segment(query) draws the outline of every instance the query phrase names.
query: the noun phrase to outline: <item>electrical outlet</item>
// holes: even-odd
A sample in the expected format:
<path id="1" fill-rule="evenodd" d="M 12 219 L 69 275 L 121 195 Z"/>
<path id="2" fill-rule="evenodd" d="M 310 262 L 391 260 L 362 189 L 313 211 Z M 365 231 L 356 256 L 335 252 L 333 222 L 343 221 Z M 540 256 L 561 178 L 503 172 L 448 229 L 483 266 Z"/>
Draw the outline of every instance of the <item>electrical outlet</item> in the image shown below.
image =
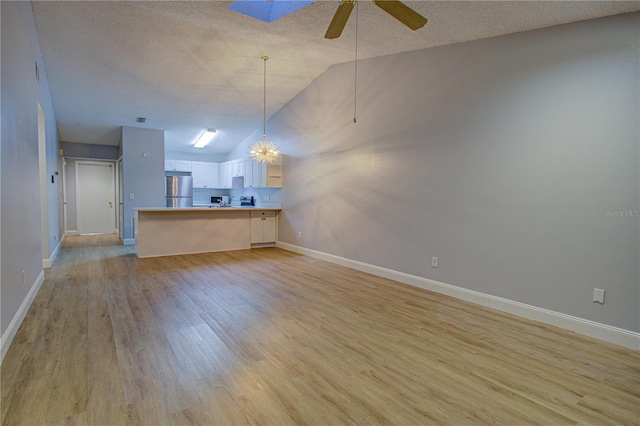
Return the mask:
<path id="1" fill-rule="evenodd" d="M 22 281 L 23 285 L 26 284 L 26 271 L 24 270 L 22 270 Z"/>
<path id="2" fill-rule="evenodd" d="M 436 257 L 432 257 L 432 267 L 437 268 L 438 266 L 438 258 Z"/>
<path id="3" fill-rule="evenodd" d="M 299 232 L 298 234 L 298 238 L 301 239 L 302 239 L 302 232 Z"/>
<path id="4" fill-rule="evenodd" d="M 134 193 L 130 193 L 129 195 L 129 199 L 132 200 L 134 200 Z"/>
<path id="5" fill-rule="evenodd" d="M 602 289 L 600 289 L 594 288 L 593 293 L 593 302 L 598 302 L 596 303 L 604 304 L 605 291 Z"/>

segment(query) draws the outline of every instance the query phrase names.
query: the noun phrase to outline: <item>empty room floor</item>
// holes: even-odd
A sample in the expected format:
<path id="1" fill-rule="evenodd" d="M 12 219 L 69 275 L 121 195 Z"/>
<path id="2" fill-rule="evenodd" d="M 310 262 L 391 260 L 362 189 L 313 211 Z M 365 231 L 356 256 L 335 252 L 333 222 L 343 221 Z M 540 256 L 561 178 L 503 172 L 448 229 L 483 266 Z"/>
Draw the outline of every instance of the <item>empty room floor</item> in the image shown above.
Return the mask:
<path id="1" fill-rule="evenodd" d="M 130 247 L 122 247 L 114 236 L 68 237 L 2 363 L 2 425 L 184 425 L 259 425 L 486 424 L 640 424 L 640 354 L 636 351 L 283 250 L 272 248 L 138 260 Z"/>

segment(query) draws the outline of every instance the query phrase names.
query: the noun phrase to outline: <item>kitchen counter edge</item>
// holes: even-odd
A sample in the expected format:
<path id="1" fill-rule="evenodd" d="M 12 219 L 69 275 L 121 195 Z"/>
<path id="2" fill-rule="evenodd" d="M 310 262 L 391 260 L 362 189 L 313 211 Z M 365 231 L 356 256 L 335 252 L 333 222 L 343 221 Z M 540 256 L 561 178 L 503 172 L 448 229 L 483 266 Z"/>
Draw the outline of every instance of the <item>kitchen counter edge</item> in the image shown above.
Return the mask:
<path id="1" fill-rule="evenodd" d="M 264 207 L 254 206 L 252 207 L 180 207 L 176 208 L 170 207 L 160 207 L 138 208 L 134 208 L 133 211 L 148 212 L 173 212 L 196 211 L 236 211 L 259 210 L 278 211 L 283 210 L 279 207 Z"/>

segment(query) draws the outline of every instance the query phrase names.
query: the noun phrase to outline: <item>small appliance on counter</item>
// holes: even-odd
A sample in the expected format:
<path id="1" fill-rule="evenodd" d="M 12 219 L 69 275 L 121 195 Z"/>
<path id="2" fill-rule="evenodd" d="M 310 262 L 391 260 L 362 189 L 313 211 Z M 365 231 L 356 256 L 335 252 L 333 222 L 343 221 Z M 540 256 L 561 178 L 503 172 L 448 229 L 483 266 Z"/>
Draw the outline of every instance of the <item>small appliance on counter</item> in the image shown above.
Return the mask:
<path id="1" fill-rule="evenodd" d="M 241 196 L 240 199 L 240 206 L 243 207 L 251 207 L 255 205 L 253 196 Z"/>
<path id="2" fill-rule="evenodd" d="M 227 196 L 212 196 L 210 197 L 211 205 L 216 206 L 228 206 L 229 204 L 229 197 Z"/>
<path id="3" fill-rule="evenodd" d="M 192 176 L 166 176 L 166 207 L 193 207 L 193 191 Z"/>

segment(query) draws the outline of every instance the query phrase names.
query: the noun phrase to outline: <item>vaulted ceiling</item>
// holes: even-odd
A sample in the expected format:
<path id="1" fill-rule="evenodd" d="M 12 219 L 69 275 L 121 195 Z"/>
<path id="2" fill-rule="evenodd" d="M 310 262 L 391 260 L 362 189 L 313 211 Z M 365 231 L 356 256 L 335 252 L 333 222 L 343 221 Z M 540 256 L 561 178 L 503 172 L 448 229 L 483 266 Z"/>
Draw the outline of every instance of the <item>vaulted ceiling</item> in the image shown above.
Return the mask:
<path id="1" fill-rule="evenodd" d="M 33 1 L 35 20 L 61 138 L 65 142 L 118 145 L 121 125 L 166 130 L 166 150 L 218 154 L 226 153 L 263 125 L 263 54 L 270 57 L 267 66 L 267 117 L 276 112 L 330 66 L 354 60 L 357 16 L 357 55 L 362 59 L 422 49 L 639 10 L 640 2 L 584 1 L 412 1 L 403 2 L 430 20 L 422 29 L 413 32 L 367 0 L 360 0 L 340 38 L 328 41 L 323 36 L 340 2 L 329 0 L 316 2 L 273 22 L 267 23 L 227 9 L 233 1 L 147 1 L 131 2 L 109 1 Z M 205 128 L 217 128 L 216 139 L 207 147 L 198 151 L 190 145 Z M 137 124 L 136 117 L 147 117 L 146 124 Z"/>

